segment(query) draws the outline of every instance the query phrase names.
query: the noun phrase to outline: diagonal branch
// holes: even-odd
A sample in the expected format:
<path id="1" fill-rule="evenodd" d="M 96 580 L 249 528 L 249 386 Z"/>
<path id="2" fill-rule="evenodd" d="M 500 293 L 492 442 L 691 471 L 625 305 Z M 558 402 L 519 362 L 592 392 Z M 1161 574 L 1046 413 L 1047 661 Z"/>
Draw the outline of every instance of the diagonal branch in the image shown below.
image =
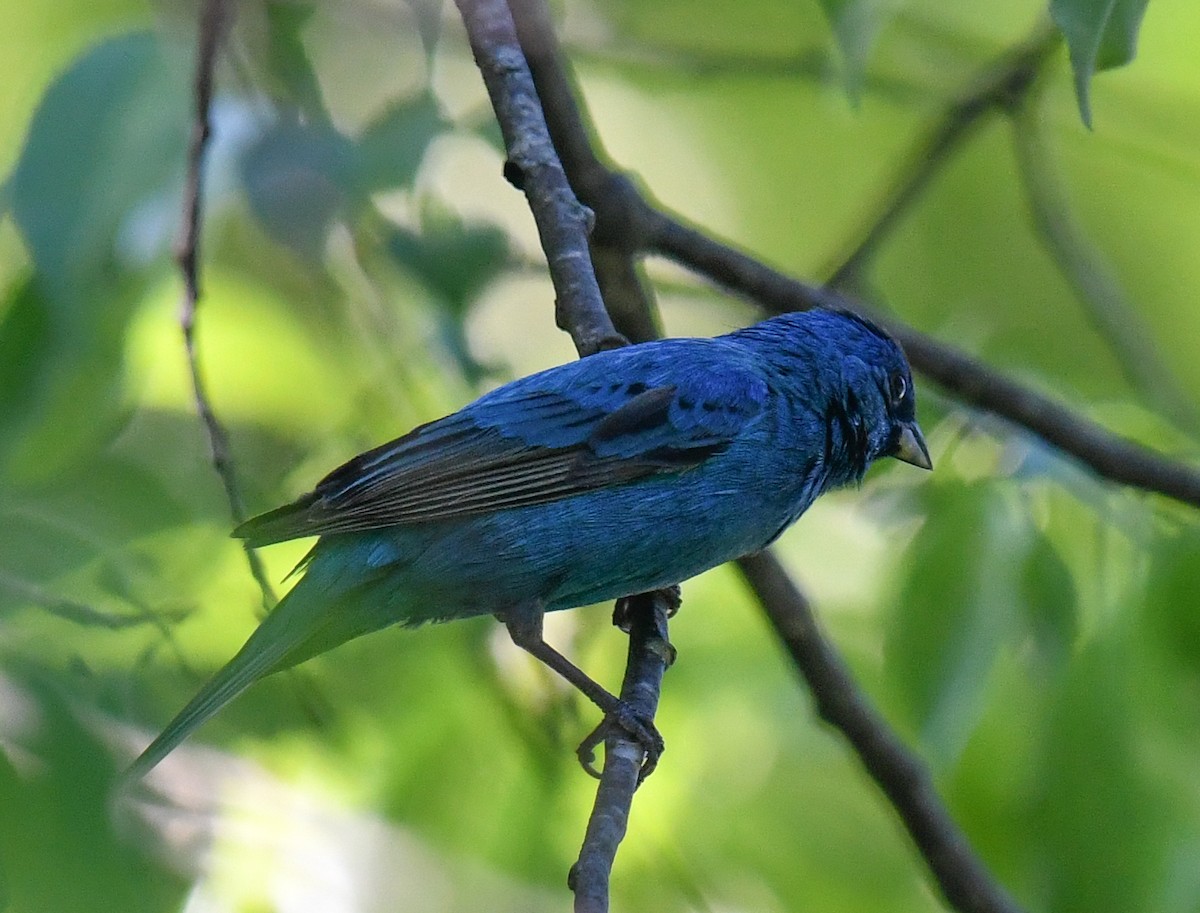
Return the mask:
<path id="1" fill-rule="evenodd" d="M 530 56 L 556 144 L 569 151 L 562 156 L 574 189 L 596 215 L 596 234 L 623 238 L 627 249 L 642 254 L 656 254 L 674 261 L 774 314 L 820 306 L 847 308 L 870 314 L 862 303 L 829 289 L 819 288 L 782 273 L 670 213 L 640 191 L 632 179 L 607 163 L 589 138 L 582 114 L 567 84 L 549 86 L 566 78 L 560 61 L 554 67 L 538 66 L 542 54 Z M 1200 469 L 1118 436 L 1052 398 L 993 369 L 963 351 L 892 318 L 873 315 L 902 343 L 914 367 L 958 400 L 1016 423 L 1103 478 L 1200 507 Z M 539 29 L 536 46 L 558 50 L 552 31 Z M 523 10 L 544 7 L 542 0 L 514 0 L 514 7 Z M 545 13 L 533 23 L 549 21 Z"/>
<path id="2" fill-rule="evenodd" d="M 195 113 L 188 153 L 181 234 L 175 255 L 185 284 L 180 323 L 192 385 L 194 402 L 208 439 L 211 461 L 222 483 L 232 518 L 236 524 L 246 520 L 246 512 L 232 459 L 227 433 L 214 412 L 198 357 L 195 335 L 195 324 L 200 297 L 199 272 L 203 169 L 206 150 L 211 133 L 210 114 L 216 56 L 229 24 L 230 14 L 225 0 L 206 0 L 201 11 L 194 88 Z M 263 565 L 255 550 L 243 542 L 243 546 L 251 572 L 261 591 L 264 609 L 269 610 L 277 600 Z"/>
<path id="3" fill-rule="evenodd" d="M 592 216 L 579 201 L 568 182 L 546 126 L 540 101 L 516 34 L 512 16 L 503 0 L 457 0 L 478 68 L 484 80 L 505 141 L 508 156 L 504 171 L 511 182 L 525 193 L 534 217 L 556 293 L 556 320 L 559 327 L 570 333 L 581 356 L 626 344 L 626 340 L 617 333 L 607 313 L 591 266 L 588 245 Z"/>
<path id="4" fill-rule="evenodd" d="M 737 566 L 760 600 L 770 622 L 811 691 L 820 718 L 840 730 L 856 751 L 865 768 L 889 799 L 952 907 L 964 913 L 1020 913 L 1020 908 L 994 880 L 972 850 L 967 839 L 942 805 L 927 769 L 890 728 L 857 685 L 841 658 L 822 633 L 806 598 L 770 551 L 742 558 Z"/>

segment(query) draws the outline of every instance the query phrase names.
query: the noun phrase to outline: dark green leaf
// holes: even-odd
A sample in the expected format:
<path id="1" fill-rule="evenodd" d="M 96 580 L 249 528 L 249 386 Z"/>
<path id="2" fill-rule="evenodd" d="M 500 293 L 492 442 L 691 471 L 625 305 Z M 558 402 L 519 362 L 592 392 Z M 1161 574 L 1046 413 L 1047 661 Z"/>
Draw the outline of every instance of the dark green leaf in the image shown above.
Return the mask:
<path id="1" fill-rule="evenodd" d="M 1164 656 L 1186 668 L 1194 674 L 1200 673 L 1200 599 L 1196 585 L 1200 575 L 1200 535 L 1192 531 L 1183 531 L 1156 548 L 1149 572 L 1145 600 L 1148 628 Z"/>
<path id="2" fill-rule="evenodd" d="M 366 128 L 358 143 L 358 179 L 363 190 L 367 192 L 411 185 L 431 140 L 446 129 L 446 122 L 441 115 L 436 99 L 428 92 L 394 105 Z"/>
<path id="3" fill-rule="evenodd" d="M 255 214 L 268 233 L 303 256 L 315 258 L 319 256 L 334 220 L 351 200 L 354 168 L 354 147 L 350 140 L 328 125 L 304 124 L 285 120 L 272 125 L 246 152 L 242 162 L 242 175 L 248 198 Z"/>
<path id="4" fill-rule="evenodd" d="M 1052 18 L 1067 40 L 1074 76 L 1076 93 L 1082 119 L 1086 125 L 1091 126 L 1090 85 L 1095 72 L 1123 65 L 1134 59 L 1138 33 L 1148 0 L 1050 0 L 1050 11 Z"/>
<path id="5" fill-rule="evenodd" d="M 1157 880 L 1165 868 L 1168 846 L 1174 842 L 1175 816 L 1157 781 L 1154 761 L 1147 765 L 1146 736 L 1133 701 L 1138 673 L 1127 651 L 1128 632 L 1119 629 L 1094 642 L 1071 664 L 1069 678 L 1046 722 L 1041 769 L 1034 780 L 1038 787 L 1030 836 L 1052 864 L 1038 866 L 1045 883 L 1044 908 L 1069 913 L 1124 913 L 1131 910 L 1165 909 Z"/>
<path id="6" fill-rule="evenodd" d="M 310 2 L 268 2 L 265 7 L 268 31 L 268 66 L 275 94 L 303 112 L 309 122 L 328 125 L 328 118 L 319 83 L 303 42 L 302 33 L 316 8 Z"/>
<path id="7" fill-rule="evenodd" d="M 17 708 L 36 708 L 39 715 L 35 725 L 24 719 L 22 728 L 35 733 L 33 739 L 20 747 L 35 760 L 34 770 L 19 773 L 0 756 L 0 857 L 4 861 L 11 901 L 20 913 L 58 913 L 69 910 L 113 911 L 132 913 L 178 908 L 184 887 L 180 879 L 153 863 L 139 848 L 116 833 L 111 812 L 115 766 L 108 749 L 62 704 L 58 686 L 39 686 L 17 680 L 11 686 L 20 688 L 23 699 Z"/>
<path id="8" fill-rule="evenodd" d="M 1038 534 L 1034 539 L 1022 567 L 1020 585 L 1021 605 L 1029 625 L 1038 658 L 1052 671 L 1058 671 L 1069 658 L 1078 633 L 1078 596 L 1072 575 L 1056 550 L 1045 536 Z"/>

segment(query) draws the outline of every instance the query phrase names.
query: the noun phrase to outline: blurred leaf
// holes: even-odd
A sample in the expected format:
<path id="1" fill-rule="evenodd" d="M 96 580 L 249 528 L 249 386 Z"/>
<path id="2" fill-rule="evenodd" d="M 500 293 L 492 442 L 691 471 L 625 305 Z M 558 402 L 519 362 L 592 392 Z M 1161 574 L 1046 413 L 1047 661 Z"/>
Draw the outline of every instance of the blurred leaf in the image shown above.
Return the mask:
<path id="1" fill-rule="evenodd" d="M 36 266 L 36 276 L 15 287 L 0 326 L 0 401 L 14 407 L 0 416 L 0 478 L 48 478 L 90 450 L 113 429 L 122 405 L 119 393 L 124 329 L 147 277 L 144 264 L 122 263 L 116 239 L 140 204 L 159 195 L 178 177 L 186 134 L 186 79 L 150 34 L 136 33 L 106 41 L 86 53 L 48 89 L 37 109 L 9 187 L 14 217 Z"/>
<path id="2" fill-rule="evenodd" d="M 276 94 L 301 110 L 310 122 L 328 125 L 328 118 L 319 83 L 304 46 L 302 34 L 316 8 L 309 2 L 274 2 L 265 3 L 268 32 L 268 65 Z"/>
<path id="3" fill-rule="evenodd" d="M 503 232 L 491 226 L 468 226 L 446 213 L 433 214 L 425 212 L 420 234 L 397 226 L 388 234 L 388 250 L 399 263 L 415 275 L 455 313 L 460 315 L 472 301 L 507 265 L 508 242 Z"/>
<path id="4" fill-rule="evenodd" d="M 446 129 L 447 123 L 442 116 L 436 98 L 428 91 L 413 98 L 398 103 L 388 108 L 381 116 L 368 126 L 358 141 L 358 180 L 362 189 L 367 192 L 411 185 L 431 140 Z"/>
<path id="5" fill-rule="evenodd" d="M 1033 832 L 1043 855 L 1041 874 L 1048 897 L 1044 908 L 1062 913 L 1124 913 L 1128 911 L 1164 909 L 1155 883 L 1165 864 L 1167 846 L 1174 842 L 1175 815 L 1140 760 L 1145 748 L 1131 701 L 1136 675 L 1126 654 L 1127 632 L 1118 630 L 1093 643 L 1074 664 L 1059 700 L 1046 721 L 1042 768 L 1035 780 L 1040 788 L 1034 810 Z"/>
<path id="6" fill-rule="evenodd" d="M 186 517 L 175 500 L 149 472 L 113 458 L 100 457 L 74 475 L 58 479 L 52 486 L 30 489 L 11 488 L 0 491 L 0 568 L 8 568 L 13 575 L 35 584 L 47 584 L 78 567 L 133 540 L 182 522 Z"/>
<path id="7" fill-rule="evenodd" d="M 1051 671 L 1058 671 L 1069 658 L 1079 631 L 1078 596 L 1072 575 L 1056 550 L 1045 535 L 1036 534 L 1022 565 L 1020 583 L 1020 603 L 1029 625 L 1038 656 Z"/>
<path id="8" fill-rule="evenodd" d="M 419 234 L 398 226 L 390 226 L 387 237 L 387 251 L 398 263 L 422 281 L 438 297 L 440 334 L 444 344 L 470 382 L 476 382 L 489 372 L 474 358 L 467 341 L 464 324 L 470 306 L 479 294 L 505 267 L 508 261 L 508 242 L 504 233 L 490 226 L 467 226 L 445 213 L 433 214 L 427 211 Z"/>
<path id="9" fill-rule="evenodd" d="M 887 0 L 819 0 L 820 5 L 831 27 L 843 60 L 843 77 L 847 91 L 852 99 L 857 99 L 862 86 L 868 59 L 876 38 L 889 16 L 891 3 Z"/>
<path id="10" fill-rule="evenodd" d="M 408 4 L 412 9 L 426 54 L 432 57 L 441 33 L 443 0 L 407 0 Z"/>
<path id="11" fill-rule="evenodd" d="M 334 220 L 349 202 L 352 184 L 354 147 L 351 141 L 330 126 L 321 124 L 303 124 L 289 120 L 275 122 L 247 151 L 242 161 L 242 176 L 253 211 L 269 235 L 305 257 L 319 258 Z"/>
<path id="12" fill-rule="evenodd" d="M 1155 638 L 1163 655 L 1172 659 L 1195 674 L 1200 674 L 1200 600 L 1196 583 L 1200 576 L 1200 534 L 1188 528 L 1161 545 L 1154 552 L 1149 571 L 1144 603 L 1150 633 Z"/>
<path id="13" fill-rule="evenodd" d="M 1135 57 L 1138 33 L 1148 0 L 1050 0 L 1050 11 L 1052 18 L 1067 40 L 1074 76 L 1076 94 L 1082 121 L 1091 127 L 1090 86 L 1094 72 L 1124 65 Z"/>
<path id="14" fill-rule="evenodd" d="M 162 49 L 152 33 L 132 33 L 105 41 L 82 55 L 47 91 L 35 113 L 10 185 L 13 213 L 53 304 L 73 309 L 69 319 L 87 324 L 90 318 L 73 312 L 77 305 L 88 302 L 98 309 L 100 296 L 114 277 L 114 242 L 119 228 L 136 204 L 159 193 L 180 175 L 187 134 L 188 100 L 186 71 Z"/>
<path id="15" fill-rule="evenodd" d="M 114 832 L 110 815 L 110 797 L 115 771 L 109 753 L 54 696 L 54 687 L 32 687 L 27 692 L 40 712 L 35 743 L 22 746 L 38 759 L 31 772 L 19 774 L 0 757 L 0 804 L 6 812 L 0 816 L 0 854 L 9 878 L 8 888 L 14 908 L 22 913 L 61 913 L 68 910 L 123 911 L 130 913 L 178 908 L 184 888 L 179 879 L 153 864 Z"/>
<path id="16" fill-rule="evenodd" d="M 1013 631 L 1013 614 L 1008 596 L 1007 566 L 995 560 L 997 542 L 1003 538 L 1005 550 L 1022 546 L 1005 525 L 1009 507 L 987 487 L 941 484 L 927 493 L 926 522 L 913 544 L 907 563 L 909 571 L 888 629 L 885 647 L 885 674 L 903 700 L 925 746 L 944 762 L 958 754 L 977 717 L 997 648 Z"/>

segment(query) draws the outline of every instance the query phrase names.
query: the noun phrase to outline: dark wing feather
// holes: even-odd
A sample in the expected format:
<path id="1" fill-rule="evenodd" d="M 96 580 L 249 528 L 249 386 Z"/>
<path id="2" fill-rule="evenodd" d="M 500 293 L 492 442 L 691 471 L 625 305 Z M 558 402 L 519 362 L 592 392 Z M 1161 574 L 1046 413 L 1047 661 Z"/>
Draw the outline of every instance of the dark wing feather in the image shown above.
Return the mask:
<path id="1" fill-rule="evenodd" d="M 719 409 L 704 413 L 671 384 L 625 395 L 617 407 L 606 409 L 560 392 L 539 390 L 490 402 L 481 400 L 461 412 L 419 428 L 401 438 L 356 457 L 326 476 L 308 496 L 242 524 L 233 534 L 258 546 L 302 536 L 349 532 L 452 519 L 541 504 L 663 472 L 677 472 L 696 465 L 725 449 L 765 400 L 765 388 L 754 387 L 749 397 L 733 397 Z M 563 441 L 560 447 L 531 443 L 529 439 Z"/>

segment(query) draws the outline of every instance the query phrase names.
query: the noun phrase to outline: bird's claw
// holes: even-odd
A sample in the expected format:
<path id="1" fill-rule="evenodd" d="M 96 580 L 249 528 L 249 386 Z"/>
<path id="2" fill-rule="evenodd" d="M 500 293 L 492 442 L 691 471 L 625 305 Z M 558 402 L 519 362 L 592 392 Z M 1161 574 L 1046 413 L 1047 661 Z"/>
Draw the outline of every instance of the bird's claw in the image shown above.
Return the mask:
<path id="1" fill-rule="evenodd" d="M 607 713 L 602 721 L 580 744 L 576 752 L 578 760 L 586 772 L 599 780 L 601 773 L 595 766 L 595 749 L 611 735 L 625 736 L 643 750 L 643 761 L 639 771 L 638 786 L 654 771 L 665 748 L 665 744 L 653 721 L 625 701 L 619 701 L 611 712 Z"/>
<path id="2" fill-rule="evenodd" d="M 632 628 L 632 600 L 637 597 L 626 596 L 617 600 L 614 606 L 613 617 L 613 624 L 626 634 L 630 633 Z M 657 592 L 666 602 L 666 616 L 669 620 L 676 615 L 682 603 L 681 588 L 677 585 L 661 589 Z"/>

